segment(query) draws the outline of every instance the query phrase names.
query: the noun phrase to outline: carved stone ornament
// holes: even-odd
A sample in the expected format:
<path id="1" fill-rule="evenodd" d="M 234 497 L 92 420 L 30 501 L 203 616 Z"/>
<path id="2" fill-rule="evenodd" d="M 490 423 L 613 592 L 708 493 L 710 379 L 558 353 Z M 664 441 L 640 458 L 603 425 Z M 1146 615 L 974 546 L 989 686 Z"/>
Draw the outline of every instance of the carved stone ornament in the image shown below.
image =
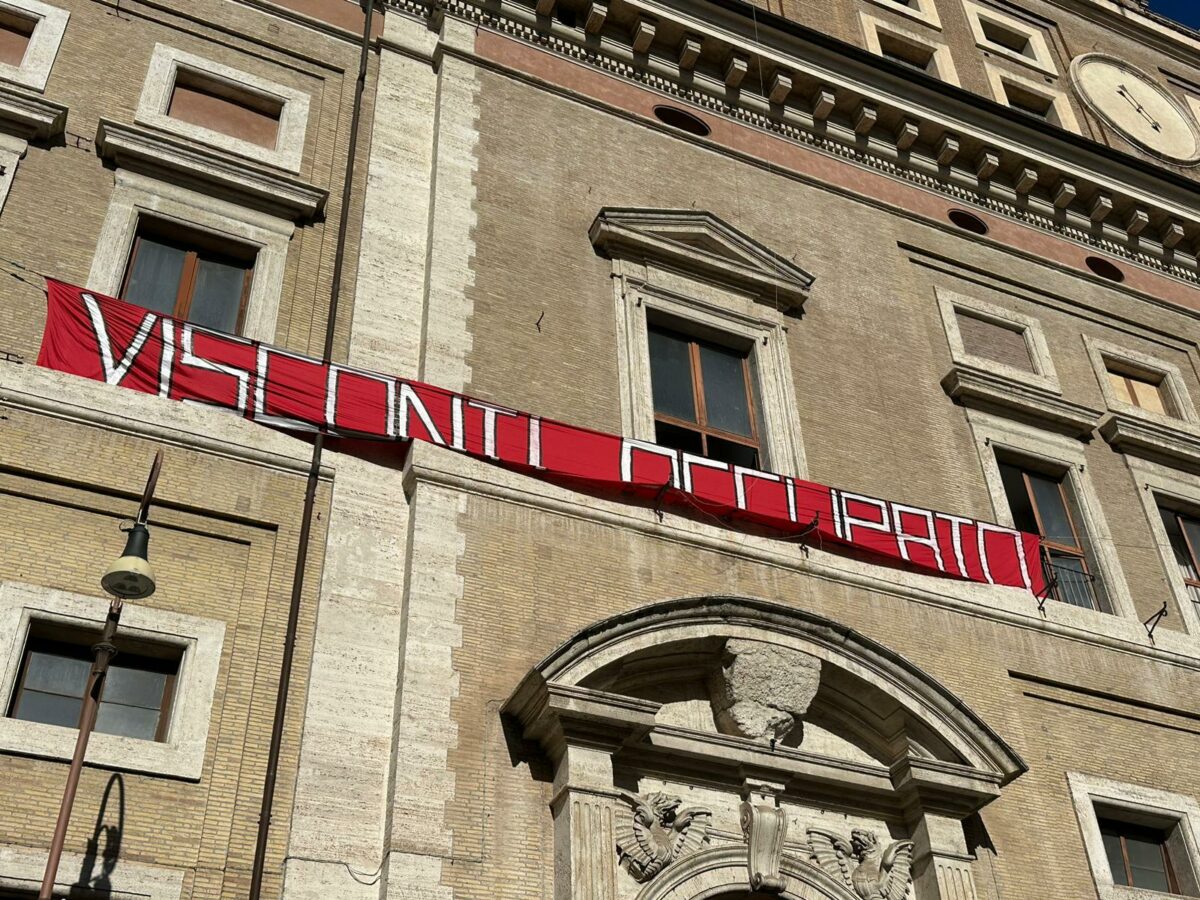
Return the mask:
<path id="1" fill-rule="evenodd" d="M 807 832 L 813 860 L 830 876 L 846 885 L 862 900 L 904 900 L 911 881 L 913 841 L 896 841 L 882 851 L 875 833 L 854 828 L 848 841 L 830 832 L 809 828 Z"/>
<path id="2" fill-rule="evenodd" d="M 786 812 L 781 808 L 755 804 L 749 801 L 743 801 L 740 808 L 740 820 L 743 833 L 748 843 L 748 863 L 750 887 L 756 892 L 769 893 L 780 893 L 786 888 L 786 881 L 780 869 L 788 822 Z"/>
<path id="3" fill-rule="evenodd" d="M 757 641 L 730 638 L 725 645 L 721 669 L 709 679 L 709 688 L 715 720 L 722 733 L 737 735 L 764 743 L 774 740 L 781 740 L 796 728 L 802 728 L 800 721 L 818 691 L 821 669 L 820 659 L 794 650 Z"/>
<path id="4" fill-rule="evenodd" d="M 631 806 L 631 815 L 619 816 L 615 826 L 616 846 L 620 863 L 638 883 L 648 882 L 671 863 L 698 850 L 707 842 L 712 813 L 709 809 L 701 807 L 683 807 L 681 799 L 659 791 L 642 797 L 621 790 L 621 795 Z"/>

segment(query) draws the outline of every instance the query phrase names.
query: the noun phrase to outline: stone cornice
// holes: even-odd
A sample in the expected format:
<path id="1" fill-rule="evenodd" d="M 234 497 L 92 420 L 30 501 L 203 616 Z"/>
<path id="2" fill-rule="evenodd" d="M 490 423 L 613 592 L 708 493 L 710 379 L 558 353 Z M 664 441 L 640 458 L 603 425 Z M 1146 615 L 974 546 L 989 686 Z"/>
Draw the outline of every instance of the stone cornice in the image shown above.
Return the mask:
<path id="1" fill-rule="evenodd" d="M 228 153 L 182 141 L 148 128 L 100 119 L 95 143 L 101 157 L 122 167 L 158 176 L 166 175 L 171 182 L 200 187 L 204 190 L 294 221 L 310 221 L 323 211 L 328 191 L 283 174 L 251 165 Z"/>
<path id="2" fill-rule="evenodd" d="M 1066 400 L 1055 394 L 1005 378 L 997 374 L 957 364 L 942 380 L 942 387 L 951 398 L 965 405 L 1019 414 L 1076 437 L 1089 437 L 1100 420 L 1101 412 Z"/>
<path id="3" fill-rule="evenodd" d="M 44 140 L 58 135 L 64 130 L 68 110 L 66 106 L 48 100 L 41 96 L 28 93 L 0 84 L 0 130 L 27 140 Z"/>
<path id="4" fill-rule="evenodd" d="M 1193 283 L 1200 282 L 1200 193 L 1192 180 L 760 10 L 752 21 L 748 5 L 733 0 L 625 0 L 619 7 L 557 0 L 576 11 L 576 27 L 537 13 L 530 4 L 508 0 L 486 10 L 471 0 L 445 0 L 435 17 L 421 0 L 396 0 L 393 6 L 432 18 L 459 18 L 741 122 Z M 470 56 L 472 51 L 460 46 L 440 45 L 435 60 L 442 51 Z M 680 32 L 692 36 L 684 55 L 676 40 Z"/>
<path id="5" fill-rule="evenodd" d="M 659 210 L 603 208 L 589 229 L 589 237 L 595 247 L 611 258 L 653 259 L 681 266 L 691 274 L 707 273 L 721 281 L 792 309 L 802 305 L 814 280 L 812 275 L 748 237 L 710 213 L 696 210 Z M 721 253 L 709 247 L 721 247 Z"/>
<path id="6" fill-rule="evenodd" d="M 1120 412 L 1112 412 L 1099 426 L 1100 435 L 1118 451 L 1165 461 L 1170 465 L 1200 472 L 1200 434 L 1194 429 L 1174 428 L 1138 416 Z"/>

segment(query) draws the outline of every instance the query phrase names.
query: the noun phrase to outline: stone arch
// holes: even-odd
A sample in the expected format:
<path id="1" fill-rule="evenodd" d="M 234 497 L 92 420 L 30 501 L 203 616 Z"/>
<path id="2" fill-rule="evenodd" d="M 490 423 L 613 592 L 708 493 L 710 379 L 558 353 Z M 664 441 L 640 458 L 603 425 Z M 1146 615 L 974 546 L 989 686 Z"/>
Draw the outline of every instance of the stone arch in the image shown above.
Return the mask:
<path id="1" fill-rule="evenodd" d="M 706 849 L 676 863 L 664 870 L 658 878 L 640 891 L 635 900 L 722 900 L 729 897 L 754 897 L 747 884 L 747 852 L 745 847 L 733 845 Z M 823 871 L 785 853 L 780 868 L 787 881 L 784 891 L 770 896 L 784 900 L 858 900 L 854 893 L 836 882 Z"/>
<path id="2" fill-rule="evenodd" d="M 769 643 L 815 657 L 855 687 L 851 694 L 871 697 L 904 715 L 913 757 L 950 764 L 990 785 L 992 793 L 1027 770 L 1027 765 L 965 702 L 929 674 L 889 648 L 836 621 L 811 612 L 761 600 L 723 596 L 683 598 L 650 605 L 599 621 L 579 632 L 536 665 L 506 707 L 513 713 L 522 694 L 550 684 L 622 694 L 613 684 L 613 673 L 622 661 L 667 653 L 671 647 L 685 647 L 703 641 L 739 639 Z M 896 724 L 884 721 L 880 727 L 894 728 Z"/>

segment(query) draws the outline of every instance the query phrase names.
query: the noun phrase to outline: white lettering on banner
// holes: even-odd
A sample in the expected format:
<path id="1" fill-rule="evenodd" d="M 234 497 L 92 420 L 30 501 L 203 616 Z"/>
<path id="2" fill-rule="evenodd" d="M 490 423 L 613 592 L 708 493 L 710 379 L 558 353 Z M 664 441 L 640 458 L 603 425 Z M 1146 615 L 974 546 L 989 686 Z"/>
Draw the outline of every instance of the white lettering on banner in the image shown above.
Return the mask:
<path id="1" fill-rule="evenodd" d="M 765 480 L 778 483 L 782 480 L 781 476 L 753 469 L 734 465 L 733 472 L 736 504 L 737 508 L 743 510 L 747 509 L 747 500 L 745 482 L 746 478 Z M 794 496 L 789 492 L 789 511 L 794 522 Z"/>
<path id="2" fill-rule="evenodd" d="M 194 351 L 194 333 L 198 331 L 224 341 L 229 341 L 250 346 L 250 341 L 214 332 L 196 325 L 186 323 L 181 325 L 181 347 L 180 364 L 215 373 L 234 377 L 238 382 L 236 409 L 241 416 L 245 414 L 248 400 L 250 372 L 231 365 L 218 363 L 199 356 Z M 187 401 L 207 406 L 212 405 L 199 401 Z"/>
<path id="3" fill-rule="evenodd" d="M 683 451 L 681 466 L 683 491 L 693 492 L 692 467 L 697 466 L 729 472 L 729 468 L 725 463 L 689 453 Z"/>
<path id="4" fill-rule="evenodd" d="M 995 583 L 988 564 L 988 557 L 985 546 L 985 536 L 987 532 L 1008 536 L 1014 539 L 1016 553 L 1023 581 L 1026 588 L 1032 591 L 1032 585 L 1022 538 L 1020 532 L 1012 529 L 986 522 L 976 522 L 977 538 L 980 558 L 984 576 L 991 585 Z"/>
<path id="5" fill-rule="evenodd" d="M 536 416 L 529 416 L 528 449 L 528 463 L 532 468 L 543 469 L 541 462 L 541 418 Z"/>
<path id="6" fill-rule="evenodd" d="M 395 405 L 396 389 L 396 379 L 355 368 L 334 363 L 329 363 L 326 390 L 325 417 L 327 427 L 331 429 L 336 428 L 336 412 L 338 404 L 338 388 L 342 372 L 386 385 L 387 393 L 384 410 L 385 432 L 388 437 L 396 437 Z"/>
<path id="7" fill-rule="evenodd" d="M 496 448 L 496 415 L 503 415 L 516 418 L 519 414 L 514 411 L 474 400 L 469 400 L 467 405 L 483 411 L 484 427 L 484 455 L 492 459 L 498 459 Z"/>
<path id="8" fill-rule="evenodd" d="M 120 364 L 114 365 L 113 349 L 107 326 L 97 300 L 92 294 L 86 292 L 81 295 L 99 346 L 106 383 L 110 385 L 118 385 L 128 373 L 137 357 L 144 347 L 158 317 L 151 313 L 145 315 L 133 339 L 123 355 Z"/>
<path id="9" fill-rule="evenodd" d="M 797 522 L 797 513 L 796 490 L 794 479 L 784 476 L 783 479 L 785 485 L 789 520 L 794 523 Z"/>
<path id="10" fill-rule="evenodd" d="M 159 393 L 160 398 L 169 398 L 172 378 L 172 370 L 175 353 L 174 328 L 171 320 L 163 318 L 162 323 L 163 347 L 160 360 Z"/>
<path id="11" fill-rule="evenodd" d="M 842 516 L 840 508 L 841 504 L 840 492 L 836 489 L 830 487 L 829 491 L 833 516 L 833 522 L 835 534 L 840 538 L 845 539 L 842 522 Z"/>
<path id="12" fill-rule="evenodd" d="M 463 398 L 458 396 L 451 396 L 451 447 L 459 451 L 466 451 L 464 423 Z"/>
<path id="13" fill-rule="evenodd" d="M 937 513 L 936 517 L 948 522 L 951 527 L 951 540 L 959 573 L 966 578 L 968 573 L 963 553 L 962 535 L 961 530 L 962 526 L 972 524 L 974 520 L 943 513 Z"/>
<path id="14" fill-rule="evenodd" d="M 671 475 L 670 486 L 677 489 L 680 485 L 678 456 L 674 450 L 653 443 L 632 439 L 622 438 L 620 465 L 621 478 L 623 482 L 633 482 L 633 453 L 637 451 L 655 455 L 669 459 L 671 463 Z"/>
<path id="15" fill-rule="evenodd" d="M 942 555 L 937 536 L 933 513 L 927 510 L 893 502 L 890 504 L 894 529 L 897 539 L 899 552 L 904 559 L 911 561 L 908 547 L 910 543 L 928 547 L 932 550 L 938 569 L 945 571 Z M 917 535 L 907 531 L 903 524 L 903 515 L 914 516 L 924 520 L 926 528 L 926 535 Z"/>
<path id="16" fill-rule="evenodd" d="M 284 416 L 268 415 L 265 411 L 269 372 L 269 360 L 271 356 L 290 358 L 311 365 L 316 361 L 306 356 L 291 353 L 275 348 L 260 344 L 257 349 L 257 366 L 255 390 L 255 421 L 272 426 L 314 432 L 320 430 L 310 423 Z"/>
<path id="17" fill-rule="evenodd" d="M 431 442 L 443 447 L 447 444 L 437 429 L 425 405 L 410 384 L 401 381 L 399 391 L 399 411 L 398 416 L 399 436 L 405 438 L 411 438 L 410 417 L 410 412 L 415 412 L 428 434 Z"/>
<path id="18" fill-rule="evenodd" d="M 853 527 L 858 526 L 879 532 L 892 533 L 892 528 L 887 503 L 878 499 L 845 492 L 841 492 L 839 502 L 845 540 L 854 542 Z M 881 517 L 881 521 L 860 518 L 850 514 L 848 502 L 858 502 L 871 506 L 879 511 Z"/>

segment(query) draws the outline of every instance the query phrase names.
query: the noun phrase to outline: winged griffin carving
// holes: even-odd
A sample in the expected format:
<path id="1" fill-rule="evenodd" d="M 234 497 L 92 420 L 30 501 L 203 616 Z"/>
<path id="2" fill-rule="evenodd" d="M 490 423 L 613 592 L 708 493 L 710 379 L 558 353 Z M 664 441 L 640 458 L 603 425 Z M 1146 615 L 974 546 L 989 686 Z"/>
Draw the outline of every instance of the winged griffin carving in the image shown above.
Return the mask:
<path id="1" fill-rule="evenodd" d="M 682 799 L 660 792 L 649 793 L 644 798 L 622 790 L 622 795 L 632 808 L 632 816 L 620 816 L 615 826 L 616 844 L 620 862 L 639 884 L 650 880 L 671 863 L 697 850 L 708 841 L 708 832 L 711 821 L 711 811 L 701 807 L 682 807 Z"/>
<path id="2" fill-rule="evenodd" d="M 912 841 L 896 841 L 883 850 L 874 832 L 858 829 L 852 830 L 850 842 L 833 833 L 810 828 L 807 833 L 813 858 L 824 871 L 853 890 L 860 900 L 904 900 L 911 878 L 911 865 L 913 846 Z"/>

